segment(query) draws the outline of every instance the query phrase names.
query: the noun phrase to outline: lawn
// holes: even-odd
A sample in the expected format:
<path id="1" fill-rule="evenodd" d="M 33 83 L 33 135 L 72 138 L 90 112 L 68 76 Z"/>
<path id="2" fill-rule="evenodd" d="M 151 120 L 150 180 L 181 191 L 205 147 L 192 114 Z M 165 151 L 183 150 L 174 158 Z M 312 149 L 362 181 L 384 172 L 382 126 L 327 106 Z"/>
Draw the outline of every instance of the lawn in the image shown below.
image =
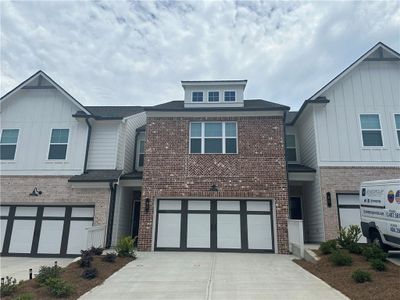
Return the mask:
<path id="1" fill-rule="evenodd" d="M 321 279 L 350 298 L 355 300 L 358 299 L 366 300 L 371 299 L 383 299 L 388 300 L 400 299 L 400 267 L 395 265 L 390 262 L 386 262 L 386 271 L 382 272 L 376 271 L 370 266 L 370 263 L 363 256 L 349 253 L 348 251 L 343 249 L 342 251 L 349 254 L 352 258 L 352 264 L 349 266 L 334 266 L 332 262 L 329 259 L 329 255 L 322 255 L 318 250 L 316 253 L 321 259 L 315 264 L 302 260 L 295 260 L 296 263 L 305 269 Z M 352 278 L 352 273 L 359 268 L 370 273 L 372 281 L 363 283 L 356 283 Z"/>

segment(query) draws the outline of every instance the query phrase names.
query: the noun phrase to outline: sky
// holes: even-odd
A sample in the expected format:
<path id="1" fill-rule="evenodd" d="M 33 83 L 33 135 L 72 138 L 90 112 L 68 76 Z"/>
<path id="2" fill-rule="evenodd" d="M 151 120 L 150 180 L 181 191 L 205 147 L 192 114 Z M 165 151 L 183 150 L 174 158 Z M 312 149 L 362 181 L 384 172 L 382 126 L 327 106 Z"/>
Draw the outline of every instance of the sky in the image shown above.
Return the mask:
<path id="1" fill-rule="evenodd" d="M 379 41 L 400 52 L 400 2 L 277 2 L 255 1 L 26 1 L 0 1 L 1 38 L 0 42 L 1 74 L 0 92 L 1 96 L 41 69 L 84 105 L 152 105 L 184 98 L 180 80 L 203 80 L 248 79 L 245 95 L 246 99 L 259 98 L 290 106 L 295 111 L 303 102 Z"/>

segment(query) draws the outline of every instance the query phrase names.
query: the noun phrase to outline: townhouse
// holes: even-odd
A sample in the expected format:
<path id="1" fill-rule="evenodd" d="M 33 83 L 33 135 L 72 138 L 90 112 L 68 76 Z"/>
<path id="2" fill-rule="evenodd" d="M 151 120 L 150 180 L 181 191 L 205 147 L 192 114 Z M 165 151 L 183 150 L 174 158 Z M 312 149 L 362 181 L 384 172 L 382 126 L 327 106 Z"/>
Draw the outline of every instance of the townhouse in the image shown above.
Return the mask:
<path id="1" fill-rule="evenodd" d="M 230 251 L 288 253 L 288 221 L 301 220 L 304 225 L 304 241 L 317 242 L 336 237 L 338 228 L 359 223 L 358 185 L 364 180 L 400 178 L 400 54 L 379 42 L 354 63 L 306 101 L 298 112 L 289 112 L 289 107 L 260 99 L 244 99 L 247 80 L 206 81 L 182 81 L 184 99 L 149 107 L 129 106 L 84 106 L 41 70 L 1 98 L 0 125 L 1 236 L 0 247 L 2 255 L 65 256 L 78 254 L 80 250 L 92 245 L 113 246 L 119 238 L 127 235 L 138 236 L 138 249 L 145 251 Z"/>

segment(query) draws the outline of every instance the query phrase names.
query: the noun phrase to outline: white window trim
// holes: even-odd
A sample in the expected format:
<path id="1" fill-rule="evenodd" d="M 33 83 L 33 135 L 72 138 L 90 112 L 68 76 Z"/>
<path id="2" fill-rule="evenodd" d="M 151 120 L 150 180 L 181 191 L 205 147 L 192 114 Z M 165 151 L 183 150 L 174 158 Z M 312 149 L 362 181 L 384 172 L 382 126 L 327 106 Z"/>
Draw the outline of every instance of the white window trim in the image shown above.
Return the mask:
<path id="1" fill-rule="evenodd" d="M 145 144 L 145 136 L 138 138 L 136 148 L 135 166 L 135 169 L 138 171 L 143 171 L 143 166 L 139 166 L 139 158 L 141 153 L 140 152 L 140 142 L 144 142 Z M 144 155 L 144 152 L 143 153 Z"/>
<path id="2" fill-rule="evenodd" d="M 385 149 L 385 141 L 382 126 L 381 117 L 380 113 L 372 112 L 370 113 L 360 113 L 359 116 L 359 122 L 360 134 L 362 149 L 369 150 L 377 149 L 377 150 L 381 149 Z M 363 131 L 378 131 L 378 129 L 362 129 L 361 118 L 362 115 L 378 115 L 380 129 L 379 130 L 381 133 L 382 142 L 382 146 L 365 146 L 364 143 L 363 138 L 363 134 L 362 136 Z"/>
<path id="3" fill-rule="evenodd" d="M 296 155 L 296 159 L 295 161 L 291 161 L 287 160 L 287 163 L 290 164 L 294 164 L 299 163 L 299 155 L 298 146 L 297 137 L 295 133 L 286 133 L 285 138 L 286 140 L 286 136 L 293 135 L 295 138 L 295 145 L 294 147 L 290 147 L 286 146 L 287 150 L 288 149 L 295 149 Z M 285 145 L 286 145 L 286 141 L 285 140 Z"/>
<path id="4" fill-rule="evenodd" d="M 237 95 L 236 90 L 224 90 L 223 93 L 223 102 L 232 103 L 237 102 Z M 225 92 L 234 92 L 235 96 L 235 100 L 233 101 L 226 101 L 225 98 Z"/>
<path id="5" fill-rule="evenodd" d="M 189 131 L 189 154 L 198 155 L 234 155 L 238 154 L 238 126 L 236 121 L 192 121 L 194 122 L 190 122 Z M 222 123 L 222 136 L 220 137 L 207 137 L 207 139 L 221 139 L 222 137 L 222 153 L 205 153 L 205 124 L 208 123 Z M 191 153 L 191 144 L 192 140 L 191 131 L 191 127 L 193 123 L 200 123 L 201 125 L 201 136 L 199 137 L 193 137 L 193 139 L 200 139 L 201 141 L 201 153 Z M 237 139 L 236 140 L 236 152 L 232 153 L 226 153 L 226 139 L 229 138 L 227 139 L 233 138 Z M 226 123 L 234 123 L 236 127 L 236 137 L 230 137 L 226 137 L 225 126 Z"/>
<path id="6" fill-rule="evenodd" d="M 1 128 L 0 136 L 0 140 L 3 133 L 3 130 L 18 130 L 18 134 L 16 143 L 3 143 L 0 145 L 15 145 L 16 147 L 16 149 L 14 155 L 14 159 L 8 159 L 0 160 L 0 162 L 15 162 L 16 160 L 17 155 L 19 147 L 18 146 L 19 139 L 21 130 L 20 128 Z"/>
<path id="7" fill-rule="evenodd" d="M 394 136 L 395 134 L 395 139 L 397 147 L 397 149 L 400 149 L 400 141 L 398 137 L 398 132 L 400 132 L 400 128 L 397 128 L 396 123 L 396 117 L 394 116 L 399 115 L 400 117 L 400 112 L 398 113 L 394 113 L 393 115 L 394 127 L 395 131 L 393 132 L 395 132 Z"/>
<path id="8" fill-rule="evenodd" d="M 51 162 L 64 162 L 68 160 L 70 139 L 71 131 L 71 129 L 69 128 L 63 128 L 59 127 L 61 128 L 51 128 L 50 131 L 49 143 L 47 157 L 46 156 L 46 161 Z M 49 159 L 50 149 L 50 148 L 52 144 L 57 145 L 67 145 L 66 154 L 64 159 Z M 66 143 L 52 143 L 51 141 L 52 133 L 53 129 L 68 129 L 68 142 Z"/>
<path id="9" fill-rule="evenodd" d="M 205 101 L 204 96 L 204 91 L 202 90 L 193 90 L 191 93 L 191 102 L 196 103 L 203 103 L 205 102 L 204 99 Z M 193 101 L 193 94 L 196 93 L 202 93 L 202 101 Z"/>
<path id="10" fill-rule="evenodd" d="M 217 103 L 221 102 L 221 99 L 220 94 L 221 94 L 219 90 L 207 90 L 207 102 L 210 103 Z M 217 92 L 218 94 L 218 101 L 210 101 L 209 93 L 211 92 Z"/>

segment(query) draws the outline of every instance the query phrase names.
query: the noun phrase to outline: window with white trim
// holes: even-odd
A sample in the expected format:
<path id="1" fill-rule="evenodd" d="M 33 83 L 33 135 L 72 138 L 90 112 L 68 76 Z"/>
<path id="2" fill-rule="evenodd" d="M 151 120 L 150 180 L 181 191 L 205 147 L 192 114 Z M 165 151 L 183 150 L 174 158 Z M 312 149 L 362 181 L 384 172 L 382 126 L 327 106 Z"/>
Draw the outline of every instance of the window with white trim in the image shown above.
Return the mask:
<path id="1" fill-rule="evenodd" d="M 3 160 L 14 160 L 15 158 L 16 149 L 18 138 L 19 133 L 19 129 L 3 129 L 1 134 L 0 143 L 0 159 Z"/>
<path id="2" fill-rule="evenodd" d="M 203 92 L 199 91 L 195 91 L 197 92 L 192 92 L 192 102 L 203 102 Z"/>
<path id="3" fill-rule="evenodd" d="M 286 135 L 286 157 L 287 161 L 292 162 L 296 162 L 297 160 L 296 142 L 296 138 L 294 134 L 290 134 Z"/>
<path id="4" fill-rule="evenodd" d="M 69 136 L 69 129 L 52 129 L 48 158 L 50 160 L 65 160 L 67 151 Z"/>
<path id="5" fill-rule="evenodd" d="M 208 94 L 208 101 L 211 102 L 219 102 L 219 92 L 217 91 L 209 91 Z"/>
<path id="6" fill-rule="evenodd" d="M 234 91 L 225 91 L 224 94 L 224 101 L 228 102 L 232 102 L 236 101 L 236 92 Z"/>
<path id="7" fill-rule="evenodd" d="M 190 122 L 190 153 L 205 154 L 237 154 L 237 122 Z"/>
<path id="8" fill-rule="evenodd" d="M 136 169 L 140 171 L 143 170 L 144 163 L 144 159 L 145 141 L 143 137 L 142 139 L 138 139 L 137 149 L 137 153 L 136 160 L 137 160 Z"/>
<path id="9" fill-rule="evenodd" d="M 400 114 L 395 114 L 394 116 L 395 120 L 395 124 L 397 136 L 398 144 L 400 147 Z"/>
<path id="10" fill-rule="evenodd" d="M 360 116 L 361 130 L 362 136 L 363 146 L 368 147 L 383 146 L 383 142 L 380 122 L 379 118 L 379 114 L 361 114 Z"/>

